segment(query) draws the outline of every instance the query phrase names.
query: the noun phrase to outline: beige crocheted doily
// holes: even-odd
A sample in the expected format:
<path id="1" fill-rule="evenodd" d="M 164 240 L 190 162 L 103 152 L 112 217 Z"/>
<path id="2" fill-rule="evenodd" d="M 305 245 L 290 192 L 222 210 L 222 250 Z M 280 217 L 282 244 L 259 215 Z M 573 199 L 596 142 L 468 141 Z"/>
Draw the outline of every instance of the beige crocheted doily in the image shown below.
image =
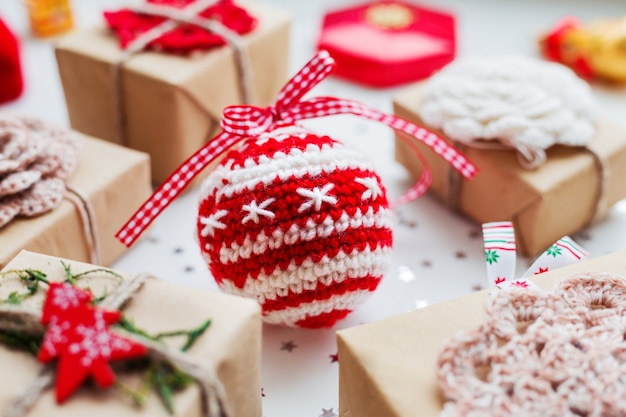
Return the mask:
<path id="1" fill-rule="evenodd" d="M 73 131 L 48 124 L 38 119 L 16 116 L 8 114 L 0 114 L 0 228 L 18 216 L 35 216 L 51 210 L 60 204 L 65 192 L 64 181 L 76 168 L 79 135 Z"/>
<path id="2" fill-rule="evenodd" d="M 606 273 L 590 273 L 572 276 L 561 281 L 553 292 L 513 288 L 494 291 L 486 304 L 486 321 L 477 330 L 456 335 L 446 342 L 440 353 L 438 375 L 441 390 L 447 400 L 441 415 L 447 417 L 539 416 L 543 417 L 626 416 L 626 279 Z"/>

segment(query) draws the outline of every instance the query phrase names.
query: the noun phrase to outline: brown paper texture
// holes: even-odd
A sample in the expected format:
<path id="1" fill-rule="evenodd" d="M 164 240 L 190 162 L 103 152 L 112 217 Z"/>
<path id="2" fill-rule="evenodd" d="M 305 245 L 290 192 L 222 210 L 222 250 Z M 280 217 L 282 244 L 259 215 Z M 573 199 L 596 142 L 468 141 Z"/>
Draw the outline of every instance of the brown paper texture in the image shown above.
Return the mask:
<path id="1" fill-rule="evenodd" d="M 444 400 L 439 391 L 436 376 L 437 357 L 443 341 L 457 333 L 472 330 L 482 323 L 484 315 L 484 306 L 489 290 L 485 290 L 423 308 L 409 313 L 340 331 L 337 334 L 339 362 L 340 417 L 437 417 L 442 408 Z M 608 272 L 626 276 L 626 250 L 588 261 L 553 270 L 531 278 L 540 288 L 551 290 L 561 278 L 577 273 L 588 272 Z"/>
<path id="2" fill-rule="evenodd" d="M 226 294 L 201 291 L 158 280 L 149 280 L 123 310 L 126 316 L 132 319 L 136 325 L 151 333 L 184 329 L 197 326 L 209 318 L 213 321 L 205 333 L 187 353 L 203 365 L 214 369 L 225 389 L 226 400 L 231 408 L 233 417 L 261 417 L 260 357 L 261 349 L 261 326 L 260 309 L 255 302 Z M 37 403 L 27 416 L 66 417 L 78 417 L 169 416 L 156 395 L 150 395 L 145 407 L 140 410 L 135 408 L 120 394 L 113 390 L 99 390 L 82 387 L 62 406 L 56 405 L 52 389 L 48 390 Z M 0 368 L 6 377 L 0 379 L 0 410 L 22 389 L 34 379 L 41 365 L 30 355 L 0 347 Z M 63 279 L 64 272 L 60 259 L 23 251 L 6 266 L 4 270 L 31 268 L 43 271 L 52 279 Z M 174 397 L 175 417 L 200 417 L 200 396 L 196 386 L 192 385 Z M 94 269 L 93 265 L 69 261 L 73 273 Z M 6 297 L 7 290 L 3 282 L 2 297 Z"/>
<path id="3" fill-rule="evenodd" d="M 100 252 L 100 264 L 111 265 L 127 248 L 114 237 L 118 229 L 151 194 L 149 158 L 146 154 L 93 138 L 83 137 L 76 170 L 66 182 L 67 186 L 76 190 L 86 197 L 92 205 L 95 217 L 94 221 Z M 76 205 L 68 200 L 64 200 L 56 209 L 37 217 L 16 219 L 8 225 L 0 230 L 0 268 L 23 249 L 86 262 L 90 260 L 90 254 L 85 235 L 82 220 Z"/>
<path id="4" fill-rule="evenodd" d="M 233 50 L 225 46 L 188 57 L 145 51 L 136 54 L 121 65 L 121 86 L 122 106 L 125 119 L 125 137 L 127 146 L 151 154 L 152 177 L 155 184 L 160 184 L 186 159 L 218 133 L 222 110 L 225 106 L 241 103 Z M 65 95 L 71 126 L 78 131 L 113 142 L 119 142 L 114 66 L 121 61 L 122 51 L 114 34 L 102 25 L 95 28 L 78 30 L 61 40 L 56 47 L 56 57 Z M 252 67 L 253 95 L 257 105 L 268 105 L 274 102 L 278 92 L 287 79 L 288 63 L 289 15 L 277 9 L 255 3 L 242 3 L 258 21 L 256 29 L 242 37 L 243 51 L 249 58 Z"/>
<path id="5" fill-rule="evenodd" d="M 432 192 L 445 202 L 451 194 L 458 196 L 458 210 L 465 215 L 478 223 L 497 221 L 512 221 L 515 226 L 518 249 L 527 256 L 539 254 L 562 236 L 573 234 L 589 224 L 595 208 L 596 195 L 600 183 L 593 156 L 588 150 L 556 145 L 547 150 L 547 163 L 535 170 L 526 170 L 519 165 L 515 152 L 506 150 L 483 150 L 467 147 L 462 151 L 479 169 L 478 175 L 470 181 L 460 180 L 458 194 L 451 191 L 449 179 L 450 173 L 449 165 L 421 142 L 415 141 L 416 145 L 424 156 L 433 173 Z M 626 128 L 608 120 L 600 120 L 597 126 L 597 133 L 589 147 L 608 162 L 608 180 L 605 185 L 607 209 L 626 196 L 626 182 L 622 181 L 626 173 Z M 394 98 L 394 111 L 396 115 L 425 126 L 418 115 L 421 84 L 416 84 L 404 90 Z M 396 157 L 415 177 L 421 173 L 421 164 L 410 148 L 403 140 L 396 138 Z M 604 210 L 599 217 L 607 214 L 609 210 Z M 444 133 L 434 130 L 444 138 Z"/>

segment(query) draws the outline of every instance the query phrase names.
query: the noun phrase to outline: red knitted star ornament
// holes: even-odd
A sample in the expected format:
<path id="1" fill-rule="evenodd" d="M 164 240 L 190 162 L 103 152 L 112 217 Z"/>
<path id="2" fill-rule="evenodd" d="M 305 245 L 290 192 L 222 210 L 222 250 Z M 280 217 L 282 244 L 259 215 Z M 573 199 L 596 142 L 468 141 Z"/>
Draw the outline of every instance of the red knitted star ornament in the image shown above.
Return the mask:
<path id="1" fill-rule="evenodd" d="M 199 50 L 205 50 L 225 44 L 225 39 L 198 26 L 187 24 L 181 24 L 148 44 L 147 49 L 160 50 L 173 53 L 185 54 Z M 119 39 L 121 47 L 124 48 L 140 35 L 166 21 L 163 17 L 144 14 L 135 12 L 129 9 L 123 9 L 118 11 L 104 13 L 104 18 L 111 29 L 115 31 Z M 218 0 L 212 5 L 199 13 L 198 16 L 218 21 L 231 30 L 241 35 L 248 33 L 255 28 L 257 20 L 244 9 L 234 4 L 232 0 Z M 196 0 L 147 0 L 147 3 L 162 6 L 168 6 L 182 9 Z"/>
<path id="2" fill-rule="evenodd" d="M 92 307 L 89 303 L 92 298 L 90 293 L 65 283 L 52 283 L 44 304 L 41 322 L 48 325 L 38 356 L 39 361 L 46 363 L 58 358 L 56 385 L 56 399 L 60 403 L 66 400 L 82 383 L 89 375 L 102 387 L 111 386 L 115 381 L 115 377 L 108 363 L 110 361 L 144 356 L 147 352 L 146 347 L 109 332 L 108 326 L 119 321 L 122 314 L 118 311 L 107 311 Z"/>
<path id="3" fill-rule="evenodd" d="M 218 284 L 227 292 L 255 299 L 262 305 L 265 322 L 311 328 L 328 327 L 344 317 L 377 288 L 388 262 L 392 243 L 392 215 L 381 180 L 360 154 L 328 136 L 318 136 L 295 126 L 288 126 L 260 136 L 246 139 L 239 147 L 229 153 L 203 183 L 197 225 L 201 250 Z"/>

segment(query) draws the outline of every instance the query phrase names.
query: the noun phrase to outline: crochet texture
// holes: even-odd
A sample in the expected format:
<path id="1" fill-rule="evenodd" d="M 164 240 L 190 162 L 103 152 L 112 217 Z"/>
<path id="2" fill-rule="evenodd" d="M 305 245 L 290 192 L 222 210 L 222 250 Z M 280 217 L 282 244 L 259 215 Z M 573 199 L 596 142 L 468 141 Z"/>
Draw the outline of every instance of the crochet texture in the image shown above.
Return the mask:
<path id="1" fill-rule="evenodd" d="M 392 213 L 388 206 L 385 190 L 378 176 L 360 154 L 327 136 L 317 136 L 292 125 L 247 140 L 223 159 L 202 185 L 197 226 L 202 253 L 219 285 L 227 292 L 255 299 L 261 304 L 265 321 L 269 323 L 306 327 L 327 327 L 344 317 L 376 289 L 387 265 L 392 244 Z"/>
<path id="2" fill-rule="evenodd" d="M 64 179 L 73 172 L 77 164 L 78 134 L 66 129 L 48 124 L 38 119 L 0 114 L 0 228 L 18 216 L 30 217 L 44 213 L 58 206 L 63 198 L 65 191 Z"/>
<path id="3" fill-rule="evenodd" d="M 457 335 L 447 342 L 440 353 L 438 375 L 441 389 L 448 401 L 440 415 L 444 417 L 470 416 L 474 417 L 523 416 L 561 417 L 626 416 L 626 318 L 626 279 L 610 274 L 578 274 L 563 280 L 552 293 L 535 290 L 508 289 L 492 292 L 486 307 L 486 321 L 478 330 Z"/>
<path id="4" fill-rule="evenodd" d="M 152 41 L 147 45 L 147 49 L 182 54 L 187 54 L 197 51 L 207 50 L 227 43 L 219 35 L 209 32 L 202 28 L 191 24 L 182 24 L 172 30 Z M 109 27 L 117 34 L 121 47 L 125 48 L 140 35 L 163 23 L 166 19 L 162 17 L 135 12 L 129 9 L 123 9 L 118 11 L 104 13 L 104 17 Z M 246 34 L 255 28 L 257 20 L 244 9 L 234 4 L 232 0 L 218 0 L 213 5 L 198 13 L 199 17 L 216 20 L 234 32 L 240 35 Z M 167 6 L 175 8 L 184 8 L 195 0 L 147 0 L 147 2 L 158 6 Z"/>
<path id="5" fill-rule="evenodd" d="M 596 108 L 590 87 L 569 69 L 561 65 L 523 57 L 512 56 L 493 58 L 468 58 L 452 63 L 430 79 L 424 89 L 419 115 L 428 126 L 441 129 L 451 139 L 470 144 L 477 140 L 497 140 L 514 147 L 522 146 L 545 149 L 557 143 L 575 146 L 583 145 L 590 141 L 595 132 L 594 123 Z"/>

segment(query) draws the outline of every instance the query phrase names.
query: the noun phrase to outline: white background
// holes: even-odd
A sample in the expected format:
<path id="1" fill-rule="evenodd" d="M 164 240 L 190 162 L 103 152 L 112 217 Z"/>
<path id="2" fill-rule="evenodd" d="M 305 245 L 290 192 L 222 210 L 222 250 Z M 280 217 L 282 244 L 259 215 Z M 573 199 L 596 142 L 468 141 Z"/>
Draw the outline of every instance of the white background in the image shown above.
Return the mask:
<path id="1" fill-rule="evenodd" d="M 478 226 L 449 212 L 430 195 L 397 209 L 392 267 L 375 294 L 370 300 L 334 329 L 310 331 L 265 326 L 263 360 L 264 417 L 333 417 L 338 413 L 337 380 L 337 363 L 333 363 L 330 356 L 336 352 L 335 330 L 403 312 L 471 292 L 483 286 L 485 281 L 484 257 Z M 597 17 L 620 17 L 626 14 L 626 2 L 617 0 L 508 0 L 441 0 L 421 3 L 453 11 L 458 18 L 458 55 L 463 56 L 480 56 L 510 54 L 537 55 L 536 38 L 562 16 L 573 13 L 584 21 Z M 200 256 L 194 238 L 196 191 L 192 191 L 173 204 L 156 222 L 147 238 L 139 243 L 114 265 L 117 269 L 131 272 L 148 271 L 168 280 L 213 291 L 218 291 Z M 36 39 L 30 35 L 26 11 L 20 0 L 0 0 L 0 15 L 21 38 L 26 87 L 24 95 L 12 104 L 0 106 L 0 110 L 18 111 L 68 126 L 64 99 L 53 54 L 53 40 Z M 320 133 L 325 133 L 359 148 L 373 161 L 392 196 L 398 196 L 411 185 L 411 179 L 403 168 L 394 162 L 392 133 L 384 127 L 350 116 L 340 116 L 311 122 L 308 126 Z M 264 0 L 291 12 L 294 18 L 291 41 L 290 68 L 293 73 L 312 56 L 324 11 L 345 6 L 356 2 L 324 0 Z M 626 248 L 626 201 L 616 206 L 605 221 L 573 237 L 596 256 Z M 397 89 L 373 90 L 335 79 L 328 79 L 314 93 L 357 99 L 382 110 L 391 111 L 391 99 Z M 134 1 L 116 0 L 73 0 L 76 26 L 92 25 L 100 22 L 102 9 L 115 9 Z M 626 89 L 595 86 L 594 90 L 604 115 L 626 125 Z M 520 258 L 517 265 L 520 272 L 528 265 L 529 260 Z M 288 341 L 297 346 L 290 352 L 282 348 Z"/>

